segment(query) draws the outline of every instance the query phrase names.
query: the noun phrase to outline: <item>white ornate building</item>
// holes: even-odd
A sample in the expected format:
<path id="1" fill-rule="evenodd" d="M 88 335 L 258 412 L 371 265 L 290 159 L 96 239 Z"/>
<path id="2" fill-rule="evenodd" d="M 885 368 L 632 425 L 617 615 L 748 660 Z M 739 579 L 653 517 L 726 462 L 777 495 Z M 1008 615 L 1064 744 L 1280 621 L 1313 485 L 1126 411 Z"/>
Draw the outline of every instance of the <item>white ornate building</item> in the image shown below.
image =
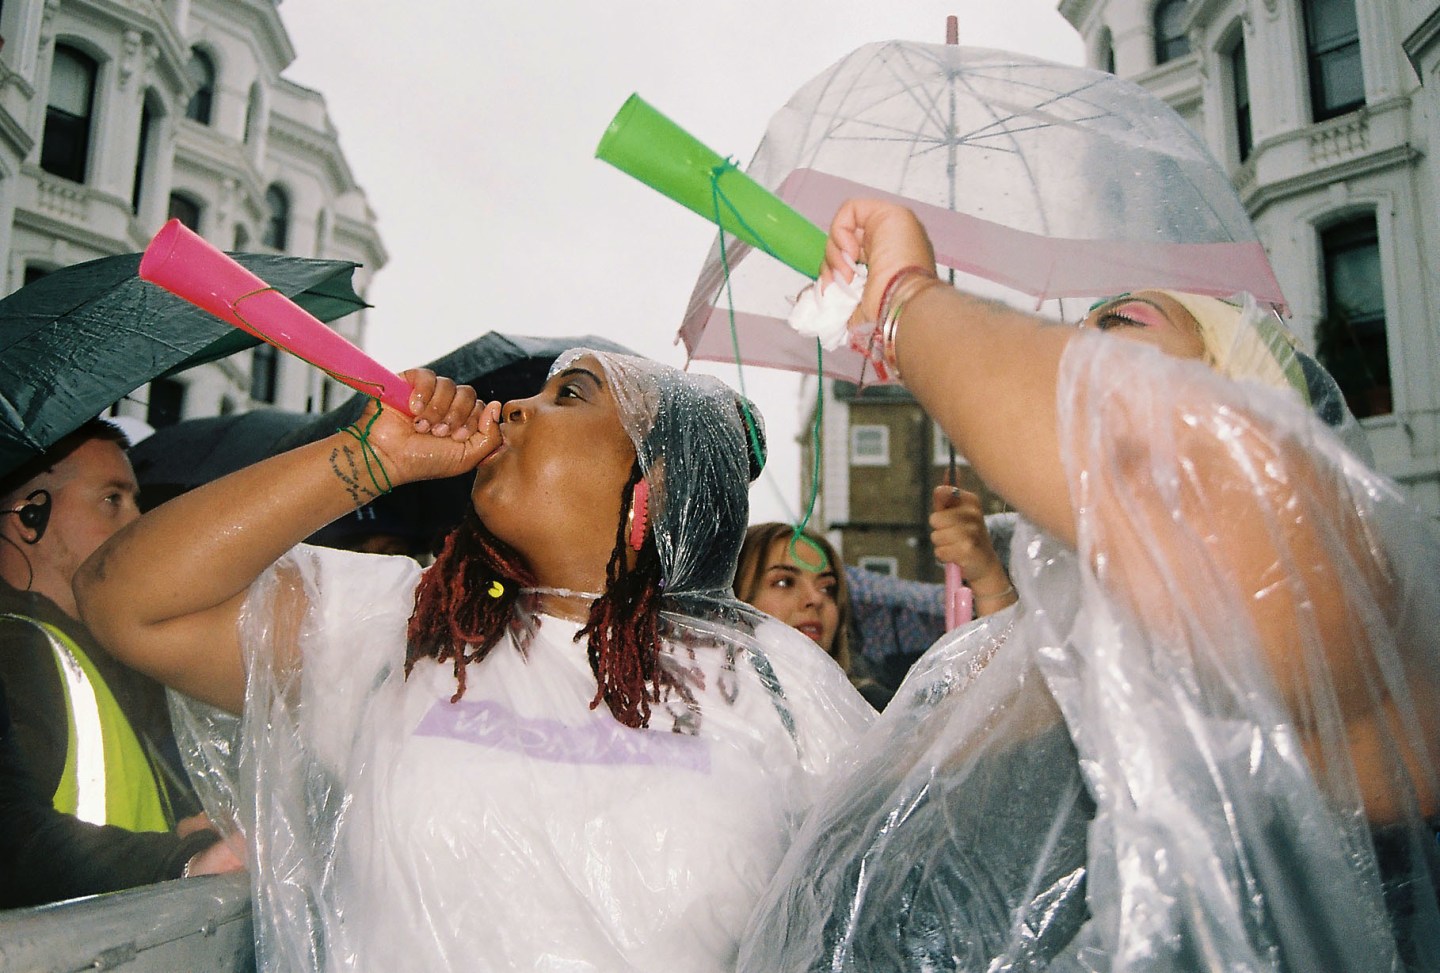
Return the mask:
<path id="1" fill-rule="evenodd" d="M 357 261 L 354 285 L 363 298 L 370 278 L 387 260 L 372 213 L 343 156 L 321 95 L 280 76 L 295 55 L 274 0 L 3 0 L 0 4 L 0 263 L 4 294 L 55 268 L 106 255 L 140 250 L 167 219 L 176 215 L 222 249 L 271 251 Z M 317 371 L 265 347 L 139 390 L 117 410 L 160 425 L 186 418 L 271 405 L 296 410 L 320 410 L 334 396 Z M 364 343 L 364 311 L 336 321 L 336 329 L 358 343 Z"/>
<path id="2" fill-rule="evenodd" d="M 1084 37 L 1090 65 L 1113 71 L 1161 96 L 1192 124 L 1229 172 L 1259 232 L 1293 312 L 1292 327 L 1338 377 L 1368 433 L 1379 466 L 1427 510 L 1440 517 L 1440 163 L 1434 155 L 1440 148 L 1440 4 L 1433 0 L 1062 0 L 1058 9 Z"/>
<path id="3" fill-rule="evenodd" d="M 1293 312 L 1292 328 L 1338 377 L 1370 440 L 1378 466 L 1434 517 L 1440 518 L 1440 140 L 1440 0 L 1060 0 L 1058 10 L 1082 35 L 1090 66 L 1113 72 L 1160 95 L 1199 132 L 1231 177 L 1251 216 Z M 821 507 L 816 518 L 849 563 L 917 580 L 939 580 L 925 522 L 931 489 L 945 473 L 949 454 L 940 431 L 911 398 L 885 390 L 858 400 L 851 390 L 827 381 L 819 468 Z M 813 408 L 814 380 L 805 381 L 800 397 L 802 411 Z M 812 454 L 806 442 L 801 495 L 808 495 Z M 973 489 L 979 485 L 963 464 L 959 473 Z"/>

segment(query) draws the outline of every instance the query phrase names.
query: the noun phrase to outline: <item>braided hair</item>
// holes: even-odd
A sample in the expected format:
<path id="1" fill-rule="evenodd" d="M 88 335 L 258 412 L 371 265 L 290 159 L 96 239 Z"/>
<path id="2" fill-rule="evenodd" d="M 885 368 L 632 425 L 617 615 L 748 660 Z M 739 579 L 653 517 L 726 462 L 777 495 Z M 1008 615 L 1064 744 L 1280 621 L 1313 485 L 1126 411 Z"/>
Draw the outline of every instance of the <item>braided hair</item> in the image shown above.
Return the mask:
<path id="1" fill-rule="evenodd" d="M 589 706 L 593 709 L 603 700 L 617 720 L 628 727 L 648 727 L 652 704 L 672 689 L 688 692 L 671 670 L 660 663 L 660 600 L 662 593 L 661 565 L 652 531 L 647 532 L 633 568 L 629 567 L 627 518 L 622 515 L 606 572 L 606 585 L 603 595 L 592 604 L 587 624 L 576 634 L 576 642 L 588 636 L 588 658 L 597 682 L 597 691 Z M 633 467 L 622 494 L 624 505 L 633 503 L 634 489 L 643 476 L 638 461 Z"/>
<path id="2" fill-rule="evenodd" d="M 452 660 L 458 688 L 451 701 L 458 701 L 465 693 L 467 664 L 483 659 L 510 624 L 521 588 L 535 584 L 534 576 L 519 554 L 491 534 L 472 507 L 468 509 L 462 522 L 447 535 L 441 553 L 422 576 L 415 597 L 415 606 L 407 629 L 406 677 L 420 658 L 428 656 L 440 662 Z M 491 595 L 498 583 L 500 593 Z"/>
<path id="3" fill-rule="evenodd" d="M 447 538 L 437 561 L 422 575 L 409 625 L 405 671 L 407 676 L 422 656 L 452 662 L 458 688 L 451 701 L 456 702 L 465 694 L 467 665 L 482 660 L 513 624 L 521 591 L 537 582 L 519 554 L 491 534 L 472 509 Z M 648 532 L 631 568 L 626 517 L 622 515 L 617 526 L 616 542 L 607 565 L 605 590 L 591 606 L 587 624 L 574 636 L 577 642 L 588 636 L 588 660 L 598 686 L 590 708 L 604 702 L 616 720 L 632 728 L 648 727 L 652 704 L 674 688 L 689 697 L 681 678 L 660 662 L 661 565 L 652 531 Z M 622 491 L 622 506 L 627 510 L 643 474 L 637 461 Z"/>

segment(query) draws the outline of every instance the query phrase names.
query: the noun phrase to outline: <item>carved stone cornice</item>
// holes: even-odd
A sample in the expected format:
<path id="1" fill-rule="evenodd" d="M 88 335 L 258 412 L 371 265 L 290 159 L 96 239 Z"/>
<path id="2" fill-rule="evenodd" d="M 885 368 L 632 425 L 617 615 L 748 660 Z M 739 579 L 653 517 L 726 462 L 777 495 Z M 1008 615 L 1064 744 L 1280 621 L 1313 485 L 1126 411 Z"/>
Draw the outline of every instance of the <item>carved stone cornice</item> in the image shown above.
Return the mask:
<path id="1" fill-rule="evenodd" d="M 120 90 L 127 90 L 140 67 L 145 40 L 140 31 L 129 27 L 122 33 L 120 54 L 117 60 L 117 81 Z"/>

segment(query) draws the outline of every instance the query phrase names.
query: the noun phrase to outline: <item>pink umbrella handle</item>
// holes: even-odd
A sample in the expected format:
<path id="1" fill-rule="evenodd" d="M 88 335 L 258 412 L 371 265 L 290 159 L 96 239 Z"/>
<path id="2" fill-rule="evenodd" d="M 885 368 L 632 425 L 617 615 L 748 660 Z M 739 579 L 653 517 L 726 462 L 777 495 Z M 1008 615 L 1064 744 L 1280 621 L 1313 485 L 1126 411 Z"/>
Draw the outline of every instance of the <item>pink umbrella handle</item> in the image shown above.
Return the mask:
<path id="1" fill-rule="evenodd" d="M 959 565 L 947 563 L 944 567 L 945 579 L 945 591 L 944 598 L 946 627 L 947 631 L 960 627 L 973 619 L 973 592 L 963 584 L 963 575 Z"/>
<path id="2" fill-rule="evenodd" d="M 140 278 L 156 284 L 225 321 L 324 370 L 329 376 L 410 416 L 409 399 L 413 387 L 316 318 L 174 218 L 160 230 L 147 247 L 138 270 Z"/>

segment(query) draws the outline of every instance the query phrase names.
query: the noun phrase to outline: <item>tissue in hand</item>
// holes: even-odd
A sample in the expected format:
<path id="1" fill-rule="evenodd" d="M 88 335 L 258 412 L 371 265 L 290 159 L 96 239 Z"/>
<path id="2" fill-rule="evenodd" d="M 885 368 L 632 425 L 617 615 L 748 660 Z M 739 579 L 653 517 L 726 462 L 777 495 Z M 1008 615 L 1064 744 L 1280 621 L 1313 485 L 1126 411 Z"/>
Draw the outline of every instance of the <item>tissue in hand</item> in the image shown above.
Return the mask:
<path id="1" fill-rule="evenodd" d="M 866 271 L 863 265 L 855 268 L 855 276 L 847 283 L 835 278 L 822 290 L 818 281 L 802 291 L 788 318 L 789 325 L 799 334 L 817 338 L 826 350 L 836 350 L 846 343 L 848 322 L 855 309 L 859 304 L 866 280 Z"/>

